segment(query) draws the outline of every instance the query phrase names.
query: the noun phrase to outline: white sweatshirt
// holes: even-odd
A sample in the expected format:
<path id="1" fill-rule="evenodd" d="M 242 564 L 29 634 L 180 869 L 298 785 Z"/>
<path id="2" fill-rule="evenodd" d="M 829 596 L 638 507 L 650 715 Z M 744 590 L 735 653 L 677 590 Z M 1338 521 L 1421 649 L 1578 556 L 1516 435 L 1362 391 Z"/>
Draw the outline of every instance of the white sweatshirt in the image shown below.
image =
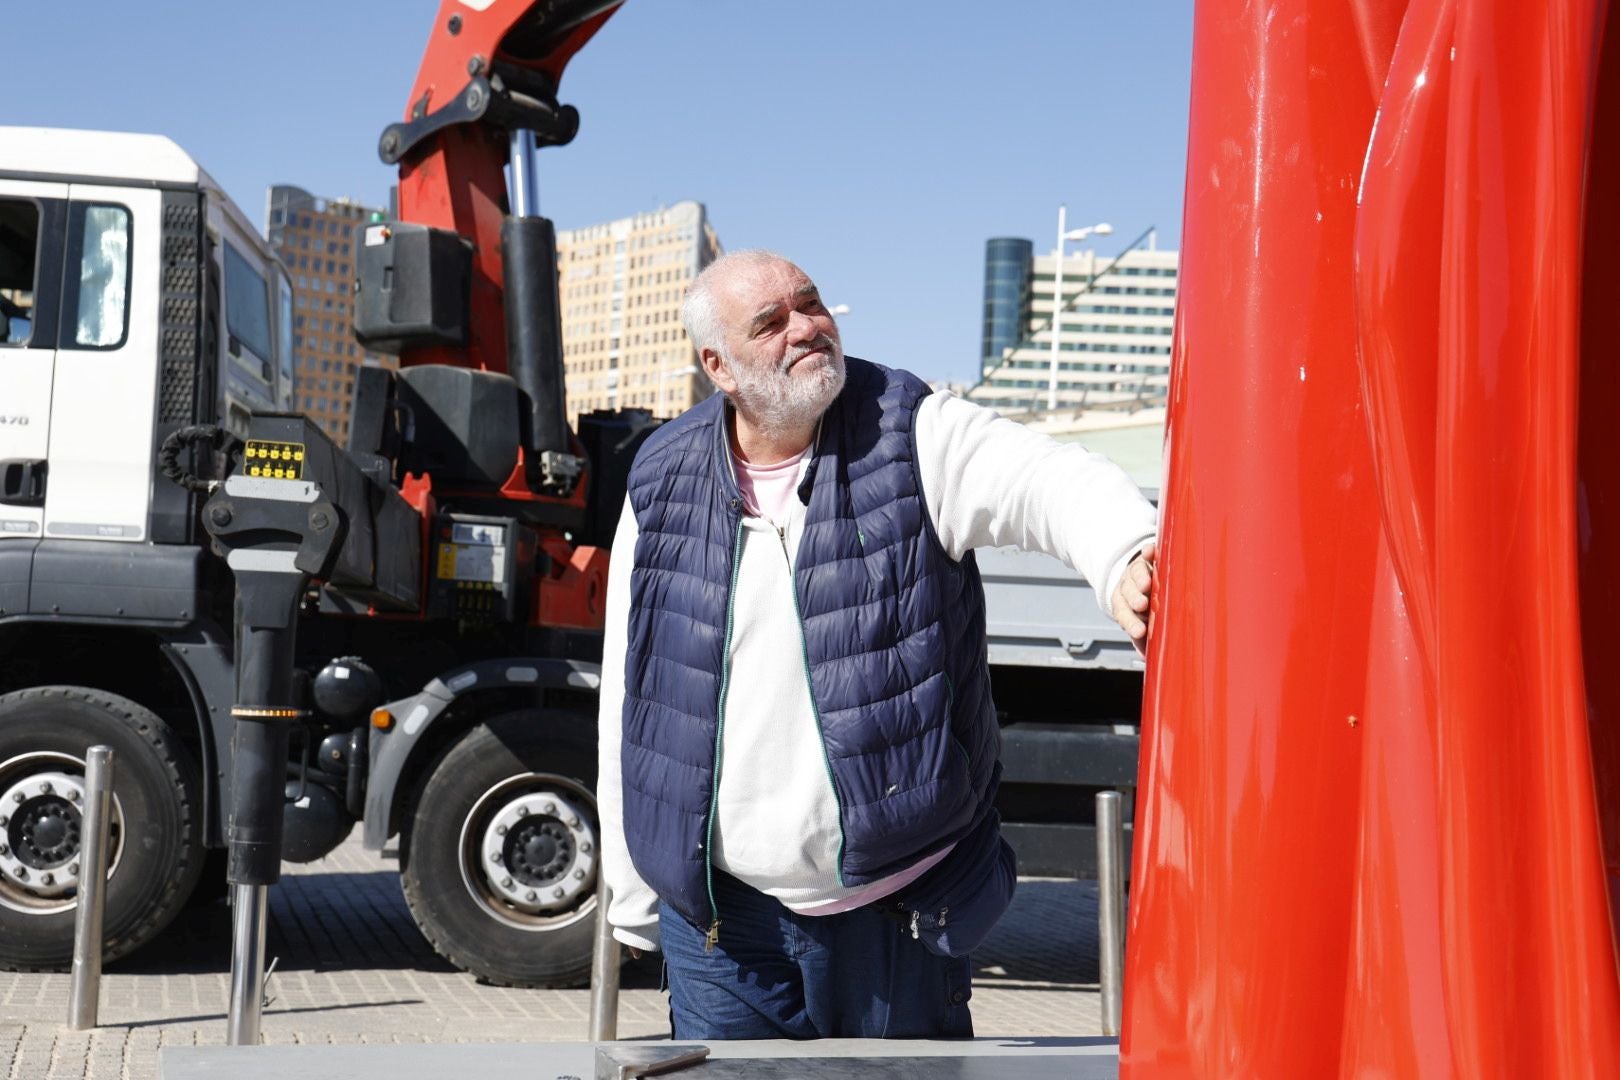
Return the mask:
<path id="1" fill-rule="evenodd" d="M 720 774 L 711 856 L 714 866 L 797 910 L 835 902 L 855 891 L 837 884 L 840 820 L 804 668 L 792 573 L 806 510 L 795 498 L 782 529 L 761 518 L 747 518 L 735 591 L 731 662 L 719 761 Z M 944 549 L 953 560 L 978 547 L 1011 546 L 1056 556 L 1091 582 L 1104 582 L 1096 597 L 1105 609 L 1129 561 L 1156 532 L 1156 512 L 1120 468 L 1077 444 L 1062 444 L 948 393 L 934 393 L 920 404 L 914 430 L 925 505 Z M 657 897 L 634 871 L 624 837 L 620 748 L 632 561 L 638 529 L 627 500 L 614 541 L 609 575 L 600 704 L 598 806 L 602 829 L 602 866 L 612 893 L 608 917 L 618 941 L 645 949 L 658 948 Z"/>

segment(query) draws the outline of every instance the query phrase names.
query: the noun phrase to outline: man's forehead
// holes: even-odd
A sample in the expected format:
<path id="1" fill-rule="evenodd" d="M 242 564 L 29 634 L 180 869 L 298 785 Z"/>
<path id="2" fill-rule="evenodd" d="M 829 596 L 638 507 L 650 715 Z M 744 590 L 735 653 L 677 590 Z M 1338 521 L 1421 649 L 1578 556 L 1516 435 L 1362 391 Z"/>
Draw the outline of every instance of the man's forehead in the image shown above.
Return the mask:
<path id="1" fill-rule="evenodd" d="M 742 268 L 723 283 L 723 291 L 740 306 L 751 311 L 769 304 L 788 301 L 808 291 L 815 291 L 815 285 L 803 271 L 791 263 L 783 261 Z"/>

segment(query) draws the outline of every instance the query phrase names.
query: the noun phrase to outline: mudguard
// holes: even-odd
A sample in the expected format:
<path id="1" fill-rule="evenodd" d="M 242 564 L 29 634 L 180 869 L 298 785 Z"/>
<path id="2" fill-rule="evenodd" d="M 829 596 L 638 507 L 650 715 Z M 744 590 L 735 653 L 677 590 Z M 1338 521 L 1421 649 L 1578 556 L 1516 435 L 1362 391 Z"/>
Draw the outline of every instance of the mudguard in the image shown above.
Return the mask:
<path id="1" fill-rule="evenodd" d="M 363 843 L 369 849 L 380 850 L 396 830 L 401 798 L 400 781 L 417 750 L 426 748 L 424 738 L 457 699 L 468 694 L 495 689 L 599 689 L 600 665 L 579 660 L 521 658 L 489 659 L 457 668 L 429 682 L 420 692 L 382 705 L 397 719 L 389 731 L 372 728 L 369 749 L 370 764 L 363 822 Z"/>

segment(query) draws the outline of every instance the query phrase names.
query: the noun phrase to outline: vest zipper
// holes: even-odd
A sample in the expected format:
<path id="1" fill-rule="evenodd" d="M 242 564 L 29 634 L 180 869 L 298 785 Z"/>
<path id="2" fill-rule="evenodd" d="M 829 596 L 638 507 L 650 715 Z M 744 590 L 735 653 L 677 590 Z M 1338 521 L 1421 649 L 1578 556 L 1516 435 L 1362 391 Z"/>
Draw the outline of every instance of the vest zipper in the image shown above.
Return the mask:
<path id="1" fill-rule="evenodd" d="M 717 725 L 711 798 L 705 844 L 705 866 L 707 890 L 710 899 L 712 920 L 706 936 L 705 951 L 711 951 L 717 946 L 720 920 L 713 882 L 713 859 L 712 855 L 714 828 L 718 802 L 718 790 L 722 760 L 722 744 L 727 694 L 729 683 L 736 589 L 740 568 L 740 560 L 744 531 L 743 519 L 739 516 L 736 527 L 730 587 L 728 594 L 722 662 L 721 681 L 717 706 Z"/>
<path id="2" fill-rule="evenodd" d="M 808 693 L 820 740 L 829 781 L 833 791 L 838 814 L 840 841 L 837 859 L 836 875 L 839 887 L 845 887 L 843 864 L 846 841 L 843 804 L 838 789 L 826 744 L 824 729 L 815 695 L 803 619 L 793 575 L 792 560 L 788 552 L 784 527 L 776 527 L 789 570 L 789 582 L 794 602 L 794 608 L 800 631 L 802 661 Z"/>

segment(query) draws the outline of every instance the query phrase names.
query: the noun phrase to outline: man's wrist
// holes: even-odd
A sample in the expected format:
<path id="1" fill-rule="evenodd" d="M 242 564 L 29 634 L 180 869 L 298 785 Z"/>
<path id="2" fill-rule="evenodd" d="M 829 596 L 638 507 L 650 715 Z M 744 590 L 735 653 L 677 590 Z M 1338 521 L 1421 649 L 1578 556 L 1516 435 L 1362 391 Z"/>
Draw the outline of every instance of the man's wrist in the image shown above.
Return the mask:
<path id="1" fill-rule="evenodd" d="M 1099 591 L 1097 598 L 1106 615 L 1118 621 L 1116 605 L 1125 576 L 1131 564 L 1142 555 L 1147 548 L 1155 544 L 1157 540 L 1156 534 L 1150 534 L 1132 545 L 1111 567 L 1105 583 L 1105 591 Z"/>
<path id="2" fill-rule="evenodd" d="M 614 939 L 625 945 L 645 952 L 658 951 L 660 946 L 656 930 L 656 923 L 652 927 L 640 929 L 652 931 L 652 936 L 619 927 L 613 927 L 612 932 Z"/>

